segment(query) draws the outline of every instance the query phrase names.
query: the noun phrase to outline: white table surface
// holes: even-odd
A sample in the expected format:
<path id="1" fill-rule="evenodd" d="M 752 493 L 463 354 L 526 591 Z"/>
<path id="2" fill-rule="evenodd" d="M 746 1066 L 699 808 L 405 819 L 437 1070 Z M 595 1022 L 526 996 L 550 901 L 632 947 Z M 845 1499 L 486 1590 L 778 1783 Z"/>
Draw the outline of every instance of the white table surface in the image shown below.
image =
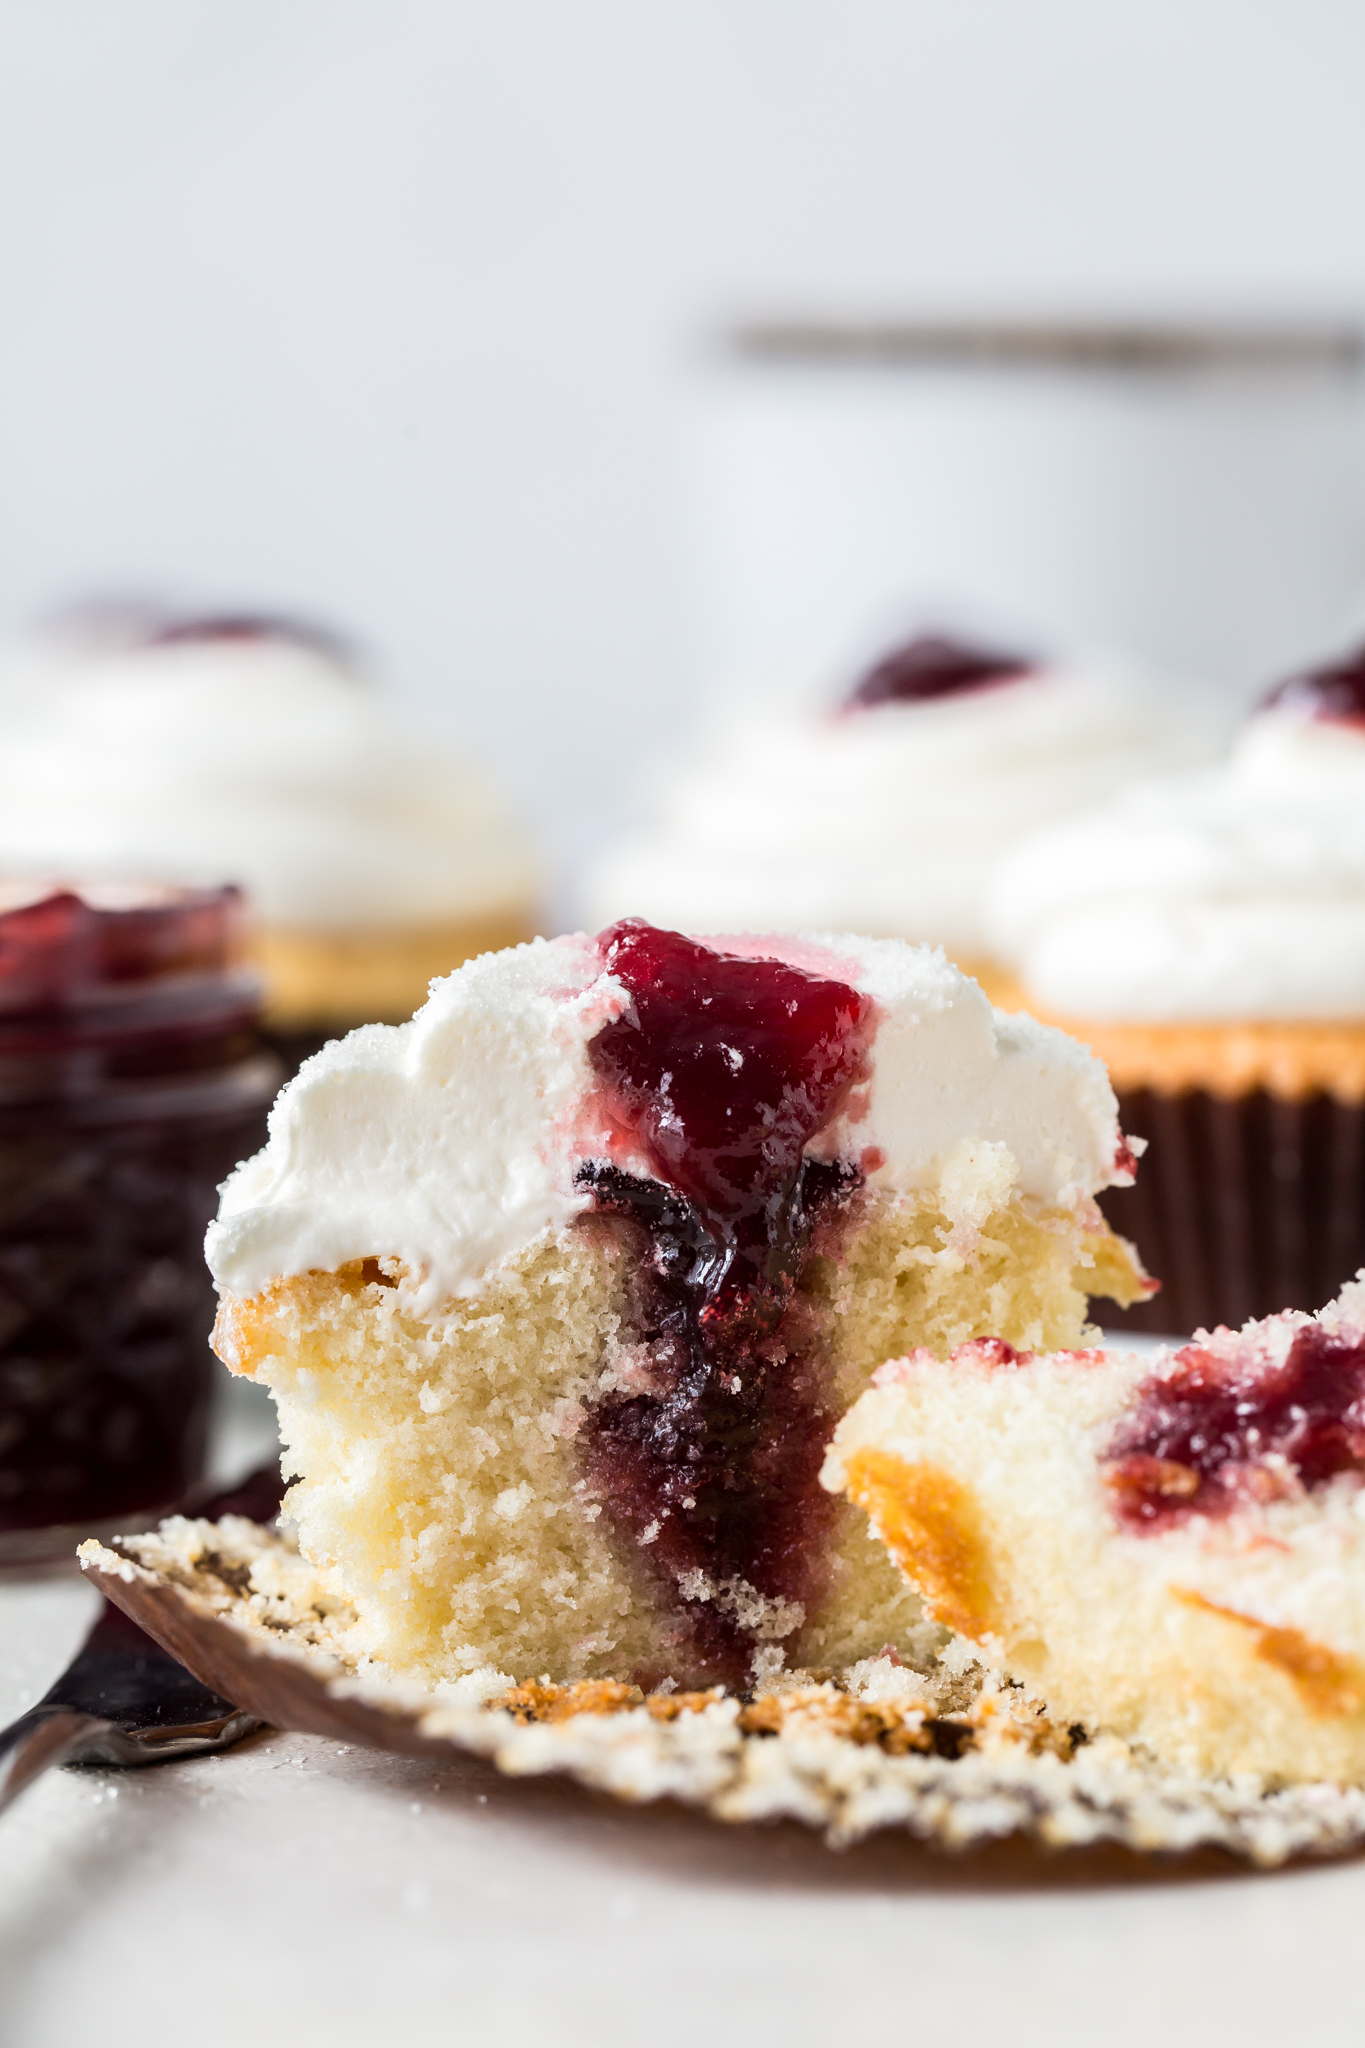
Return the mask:
<path id="1" fill-rule="evenodd" d="M 876 2048 L 986 2042 L 1017 2048 L 1142 2048 L 1355 2041 L 1365 2032 L 1361 1971 L 1365 1861 L 1254 1875 L 1220 1858 L 1162 1873 L 1110 1852 L 1084 1862 L 1048 1861 L 1010 1844 L 958 1863 L 889 1836 L 837 1855 L 796 1826 L 738 1831 L 673 1810 L 629 1810 L 552 1782 L 506 1782 L 473 1760 L 441 1767 L 270 1733 L 220 1757 L 131 1772 L 52 1771 L 0 1819 L 0 2042 L 7 2048 L 261 2048 L 362 2043 L 592 2044 L 596 2047 L 869 2041 Z M 78 1581 L 0 1586 L 0 1723 L 41 1695 L 79 1642 L 94 1603 Z M 219 1446 L 220 1463 L 241 1466 L 260 1439 L 260 1413 L 239 1405 Z"/>

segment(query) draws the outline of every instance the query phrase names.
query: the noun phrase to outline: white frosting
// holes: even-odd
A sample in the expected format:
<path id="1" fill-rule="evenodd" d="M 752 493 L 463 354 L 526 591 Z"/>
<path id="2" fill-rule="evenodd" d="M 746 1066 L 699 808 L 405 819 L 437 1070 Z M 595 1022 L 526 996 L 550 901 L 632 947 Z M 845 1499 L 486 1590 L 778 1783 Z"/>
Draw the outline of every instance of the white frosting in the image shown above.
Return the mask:
<path id="1" fill-rule="evenodd" d="M 995 950 L 1015 965 L 1027 990 L 1042 1006 L 1096 1021 L 1365 1020 L 1365 728 L 1280 708 L 1259 713 L 1249 722 L 1224 765 L 1133 787 L 1104 808 L 1035 835 L 1003 860 L 994 881 L 989 922 Z"/>
<path id="2" fill-rule="evenodd" d="M 962 957 L 986 952 L 982 898 L 996 856 L 1025 829 L 1077 809 L 1129 778 L 1172 763 L 1181 738 L 1180 722 L 1149 682 L 1112 663 L 1090 667 L 1054 667 L 1017 679 L 916 704 L 885 704 L 844 714 L 777 703 L 750 704 L 715 722 L 702 755 L 659 790 L 651 827 L 601 858 L 587 883 L 587 914 L 595 924 L 633 913 L 684 929 L 813 927 L 861 930 L 943 944 Z"/>
<path id="3" fill-rule="evenodd" d="M 242 884 L 263 920 L 277 925 L 331 928 L 415 923 L 489 914 L 534 903 L 538 880 L 534 859 L 485 778 L 451 750 L 407 729 L 390 702 L 337 658 L 310 644 L 282 637 L 167 642 L 95 633 L 37 642 L 0 665 L 4 744 L 0 752 L 0 868 L 10 873 Z"/>
<path id="4" fill-rule="evenodd" d="M 579 935 L 485 955 L 435 984 L 429 1001 L 406 1026 L 365 1026 L 311 1058 L 274 1105 L 268 1146 L 229 1178 L 206 1246 L 219 1286 L 251 1297 L 276 1278 L 372 1256 L 398 1258 L 416 1276 L 419 1307 L 473 1291 L 492 1268 L 548 1230 L 564 1227 L 591 1199 L 573 1184 L 578 1163 L 610 1152 L 588 1055 L 589 1041 L 626 1003 L 621 983 L 603 972 L 595 943 Z M 1116 1178 L 1117 1106 L 1101 1063 L 1059 1031 L 994 1011 L 978 987 L 935 953 L 894 941 L 809 937 L 735 941 L 737 947 L 850 979 L 877 1003 L 870 1084 L 842 1124 L 815 1141 L 812 1150 L 860 1158 L 873 1146 L 884 1155 L 871 1184 L 908 1189 L 951 1185 L 974 1155 L 988 1178 L 1051 1203 L 1072 1203 Z"/>

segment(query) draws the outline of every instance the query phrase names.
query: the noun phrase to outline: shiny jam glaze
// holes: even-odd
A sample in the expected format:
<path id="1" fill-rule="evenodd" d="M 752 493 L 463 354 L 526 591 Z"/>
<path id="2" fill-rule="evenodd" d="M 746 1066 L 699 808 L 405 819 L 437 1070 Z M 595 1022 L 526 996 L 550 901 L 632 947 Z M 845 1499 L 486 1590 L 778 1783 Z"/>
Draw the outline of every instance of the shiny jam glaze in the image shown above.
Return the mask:
<path id="1" fill-rule="evenodd" d="M 1274 688 L 1263 700 L 1261 709 L 1290 709 L 1310 718 L 1365 726 L 1365 646 L 1338 661 L 1291 677 Z"/>
<path id="2" fill-rule="evenodd" d="M 817 1556 L 835 1509 L 817 1477 L 834 1418 L 825 1404 L 819 1320 L 800 1284 L 808 1259 L 825 1244 L 861 1177 L 854 1166 L 806 1157 L 806 1146 L 839 1115 L 866 1069 L 874 1005 L 851 987 L 771 959 L 739 958 L 633 920 L 612 927 L 599 941 L 604 966 L 630 990 L 632 1008 L 597 1034 L 589 1054 L 616 1121 L 629 1130 L 657 1178 L 629 1174 L 607 1161 L 587 1162 L 579 1178 L 594 1189 L 596 1213 L 617 1219 L 633 1263 L 624 1383 L 594 1408 L 585 1437 L 585 1475 L 618 1530 L 633 1541 L 691 1644 L 694 1666 L 730 1683 L 744 1681 L 757 1645 L 789 1634 L 818 1591 Z"/>
<path id="3" fill-rule="evenodd" d="M 0 913 L 0 1556 L 42 1556 L 38 1534 L 173 1504 L 202 1469 L 212 1365 L 207 1343 L 214 1303 L 201 1243 L 226 1172 L 261 1142 L 277 1070 L 258 1051 L 256 986 L 237 966 L 239 903 L 236 891 L 150 891 L 115 908 L 114 891 L 84 896 L 61 889 Z"/>
<path id="4" fill-rule="evenodd" d="M 1037 663 L 1028 656 L 985 648 L 943 636 L 923 635 L 887 654 L 858 682 L 845 701 L 845 710 L 863 709 L 891 703 L 913 703 L 930 701 L 1023 677 L 1036 671 Z"/>
<path id="5" fill-rule="evenodd" d="M 1298 1331 L 1283 1362 L 1276 1364 L 1243 1342 L 1228 1355 L 1194 1344 L 1179 1352 L 1169 1376 L 1149 1378 L 1137 1389 L 1133 1408 L 1103 1460 L 1103 1474 L 1122 1524 L 1138 1531 L 1163 1529 L 1194 1515 L 1228 1515 L 1241 1501 L 1270 1499 L 1299 1485 L 1311 1491 L 1343 1473 L 1365 1471 L 1365 1335 L 1333 1334 L 1313 1323 Z"/>

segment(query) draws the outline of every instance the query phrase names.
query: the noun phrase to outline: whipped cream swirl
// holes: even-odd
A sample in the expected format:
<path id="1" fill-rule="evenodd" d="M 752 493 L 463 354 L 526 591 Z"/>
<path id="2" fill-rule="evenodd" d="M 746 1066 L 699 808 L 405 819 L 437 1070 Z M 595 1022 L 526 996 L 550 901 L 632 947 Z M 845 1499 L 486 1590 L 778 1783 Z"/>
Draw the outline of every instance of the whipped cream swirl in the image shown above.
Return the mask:
<path id="1" fill-rule="evenodd" d="M 0 756 L 0 868 L 7 873 L 243 885 L 257 915 L 269 925 L 337 930 L 422 923 L 522 909 L 535 902 L 539 879 L 535 857 L 486 777 L 455 751 L 405 726 L 401 713 L 326 638 L 264 622 L 228 620 L 172 624 L 133 616 L 50 637 L 13 652 L 0 669 L 5 744 Z"/>
<path id="2" fill-rule="evenodd" d="M 1131 777 L 1168 764 L 1178 755 L 1178 721 L 1145 679 L 1115 663 L 1034 666 L 1022 661 L 992 679 L 914 699 L 889 696 L 837 710 L 780 701 L 753 702 L 716 718 L 697 757 L 656 790 L 653 822 L 601 859 L 587 881 L 587 908 L 594 923 L 633 913 L 688 929 L 800 926 L 858 930 L 942 944 L 960 958 L 980 958 L 988 952 L 984 913 L 986 881 L 1000 851 L 1031 826 L 1081 808 Z"/>
<path id="3" fill-rule="evenodd" d="M 1292 695 L 1274 699 L 1248 721 L 1225 764 L 1132 787 L 1103 808 L 1035 835 L 1000 864 L 991 894 L 990 931 L 997 954 L 1014 965 L 1028 994 L 1047 1010 L 1099 1022 L 1365 1021 L 1365 723 L 1312 709 Z"/>
<path id="4" fill-rule="evenodd" d="M 605 969 L 597 942 L 580 934 L 485 955 L 433 984 L 430 1000 L 405 1026 L 366 1025 L 309 1059 L 275 1103 L 267 1147 L 230 1177 L 206 1247 L 219 1287 L 249 1298 L 277 1278 L 373 1256 L 399 1259 L 414 1279 L 419 1310 L 476 1290 L 489 1271 L 549 1230 L 562 1229 L 592 1201 L 576 1174 L 583 1160 L 610 1156 L 633 1173 L 656 1178 L 647 1157 L 623 1158 L 588 1051 L 592 1040 L 630 1001 L 624 985 Z M 993 1010 L 978 986 L 929 949 L 838 935 L 707 938 L 705 944 L 835 975 L 874 999 L 869 1081 L 845 1116 L 807 1149 L 861 1161 L 871 1187 L 940 1190 L 953 1221 L 969 1226 L 1014 1188 L 1047 1204 L 1075 1205 L 1131 1170 L 1103 1065 L 1059 1030 Z"/>

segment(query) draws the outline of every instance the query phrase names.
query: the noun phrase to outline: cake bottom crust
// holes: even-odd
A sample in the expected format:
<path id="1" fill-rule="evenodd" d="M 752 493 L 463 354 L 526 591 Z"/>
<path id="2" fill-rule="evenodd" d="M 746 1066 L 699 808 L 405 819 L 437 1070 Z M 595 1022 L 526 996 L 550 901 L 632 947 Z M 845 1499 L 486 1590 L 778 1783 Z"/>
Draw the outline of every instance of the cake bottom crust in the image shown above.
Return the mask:
<path id="1" fill-rule="evenodd" d="M 1228 1099 L 1259 1089 L 1290 1103 L 1321 1092 L 1349 1105 L 1365 1102 L 1365 1019 L 1338 1021 L 1248 1019 L 1222 1022 L 1127 1023 L 1060 1014 L 1033 1000 L 1019 981 L 996 972 L 984 983 L 995 1005 L 1009 1012 L 1026 1012 L 1067 1032 L 1095 1053 L 1106 1066 L 1118 1093 L 1147 1089 L 1169 1096 L 1197 1090 Z"/>

